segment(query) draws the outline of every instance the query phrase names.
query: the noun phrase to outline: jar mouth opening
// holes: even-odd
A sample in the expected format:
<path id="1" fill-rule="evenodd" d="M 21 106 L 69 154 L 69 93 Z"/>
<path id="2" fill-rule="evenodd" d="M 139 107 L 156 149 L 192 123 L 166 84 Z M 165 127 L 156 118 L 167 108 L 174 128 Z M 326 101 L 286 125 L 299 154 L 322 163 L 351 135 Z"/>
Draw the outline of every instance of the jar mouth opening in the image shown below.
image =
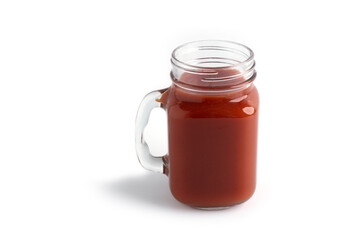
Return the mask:
<path id="1" fill-rule="evenodd" d="M 224 40 L 201 40 L 186 43 L 179 46 L 173 50 L 171 57 L 172 64 L 185 69 L 198 70 L 204 72 L 211 72 L 215 69 L 226 69 L 240 67 L 248 64 L 254 61 L 254 53 L 250 48 L 242 44 L 236 42 Z"/>
<path id="2" fill-rule="evenodd" d="M 222 40 L 202 40 L 183 44 L 176 48 L 172 53 L 171 61 L 172 65 L 172 72 L 171 72 L 174 83 L 181 84 L 185 84 L 188 86 L 217 89 L 218 88 L 235 87 L 252 79 L 255 74 L 255 63 L 253 51 L 248 47 L 242 44 L 230 41 Z"/>

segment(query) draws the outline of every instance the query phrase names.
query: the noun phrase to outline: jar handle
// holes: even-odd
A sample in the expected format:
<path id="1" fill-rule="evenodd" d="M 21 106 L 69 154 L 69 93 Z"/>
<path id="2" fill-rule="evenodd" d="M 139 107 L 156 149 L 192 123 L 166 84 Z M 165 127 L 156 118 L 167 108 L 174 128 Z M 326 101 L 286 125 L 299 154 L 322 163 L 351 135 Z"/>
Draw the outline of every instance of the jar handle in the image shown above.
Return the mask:
<path id="1" fill-rule="evenodd" d="M 140 104 L 137 114 L 136 118 L 135 131 L 135 135 L 136 151 L 138 159 L 141 165 L 146 169 L 152 171 L 161 173 L 168 174 L 167 161 L 168 158 L 167 155 L 159 157 L 155 157 L 150 153 L 148 145 L 144 138 L 144 130 L 147 125 L 150 115 L 151 111 L 155 108 L 159 107 L 165 109 L 160 99 L 162 95 L 167 89 L 163 89 L 161 90 L 153 91 L 149 93 L 145 96 Z"/>

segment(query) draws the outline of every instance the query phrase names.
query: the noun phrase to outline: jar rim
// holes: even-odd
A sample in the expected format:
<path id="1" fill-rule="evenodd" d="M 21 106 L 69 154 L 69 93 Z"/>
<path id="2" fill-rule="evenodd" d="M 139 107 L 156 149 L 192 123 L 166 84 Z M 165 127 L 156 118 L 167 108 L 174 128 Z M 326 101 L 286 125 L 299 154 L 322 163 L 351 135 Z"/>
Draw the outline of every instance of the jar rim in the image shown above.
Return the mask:
<path id="1" fill-rule="evenodd" d="M 242 44 L 233 41 L 223 40 L 200 40 L 196 41 L 193 41 L 185 43 L 179 46 L 174 49 L 171 55 L 171 62 L 176 66 L 188 71 L 193 72 L 212 72 L 212 70 L 238 68 L 236 67 L 247 65 L 254 61 L 254 54 L 252 50 L 248 47 Z M 197 64 L 191 64 L 183 60 L 176 56 L 179 51 L 183 49 L 189 48 L 195 50 L 196 47 L 201 49 L 202 48 L 213 48 L 218 50 L 238 52 L 238 53 L 242 53 L 247 50 L 247 55 L 245 60 L 241 61 L 235 61 L 236 63 L 225 66 L 215 66 L 211 67 L 205 66 L 201 66 Z M 235 48 L 228 47 L 223 45 L 231 45 Z"/>

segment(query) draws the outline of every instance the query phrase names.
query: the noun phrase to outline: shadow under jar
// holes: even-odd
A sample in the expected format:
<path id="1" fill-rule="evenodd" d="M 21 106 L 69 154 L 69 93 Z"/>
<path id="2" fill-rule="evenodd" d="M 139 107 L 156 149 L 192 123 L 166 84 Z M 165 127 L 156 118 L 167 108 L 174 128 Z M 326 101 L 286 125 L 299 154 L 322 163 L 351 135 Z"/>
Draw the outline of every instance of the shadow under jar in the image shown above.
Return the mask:
<path id="1" fill-rule="evenodd" d="M 246 46 L 237 43 L 226 41 L 211 40 L 193 42 L 182 45 L 174 50 L 171 58 L 172 66 L 171 76 L 172 82 L 170 88 L 149 93 L 141 103 L 137 117 L 136 136 L 137 153 L 141 164 L 147 169 L 164 173 L 169 176 L 171 192 L 176 199 L 183 203 L 197 208 L 216 209 L 227 207 L 246 201 L 254 194 L 256 182 L 256 163 L 259 95 L 253 83 L 256 76 L 253 52 Z M 168 155 L 161 157 L 152 156 L 143 138 L 143 130 L 147 123 L 150 112 L 153 107 L 161 107 L 166 110 L 168 119 L 168 129 L 169 151 Z"/>

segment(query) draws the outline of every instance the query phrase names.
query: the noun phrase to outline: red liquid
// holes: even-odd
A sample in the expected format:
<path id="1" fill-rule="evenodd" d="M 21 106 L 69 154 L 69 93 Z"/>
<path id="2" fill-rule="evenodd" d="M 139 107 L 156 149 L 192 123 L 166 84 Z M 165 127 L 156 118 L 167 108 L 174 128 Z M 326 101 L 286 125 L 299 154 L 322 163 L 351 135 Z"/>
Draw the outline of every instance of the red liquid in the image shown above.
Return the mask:
<path id="1" fill-rule="evenodd" d="M 230 93 L 210 94 L 189 91 L 174 85 L 169 88 L 161 100 L 167 109 L 169 134 L 169 167 L 170 189 L 176 199 L 186 204 L 201 207 L 207 207 L 228 206 L 248 200 L 255 191 L 256 179 L 256 163 L 258 106 L 259 102 L 258 93 L 255 87 L 252 83 L 248 88 Z M 199 78 L 184 74 L 180 81 L 196 83 Z"/>

